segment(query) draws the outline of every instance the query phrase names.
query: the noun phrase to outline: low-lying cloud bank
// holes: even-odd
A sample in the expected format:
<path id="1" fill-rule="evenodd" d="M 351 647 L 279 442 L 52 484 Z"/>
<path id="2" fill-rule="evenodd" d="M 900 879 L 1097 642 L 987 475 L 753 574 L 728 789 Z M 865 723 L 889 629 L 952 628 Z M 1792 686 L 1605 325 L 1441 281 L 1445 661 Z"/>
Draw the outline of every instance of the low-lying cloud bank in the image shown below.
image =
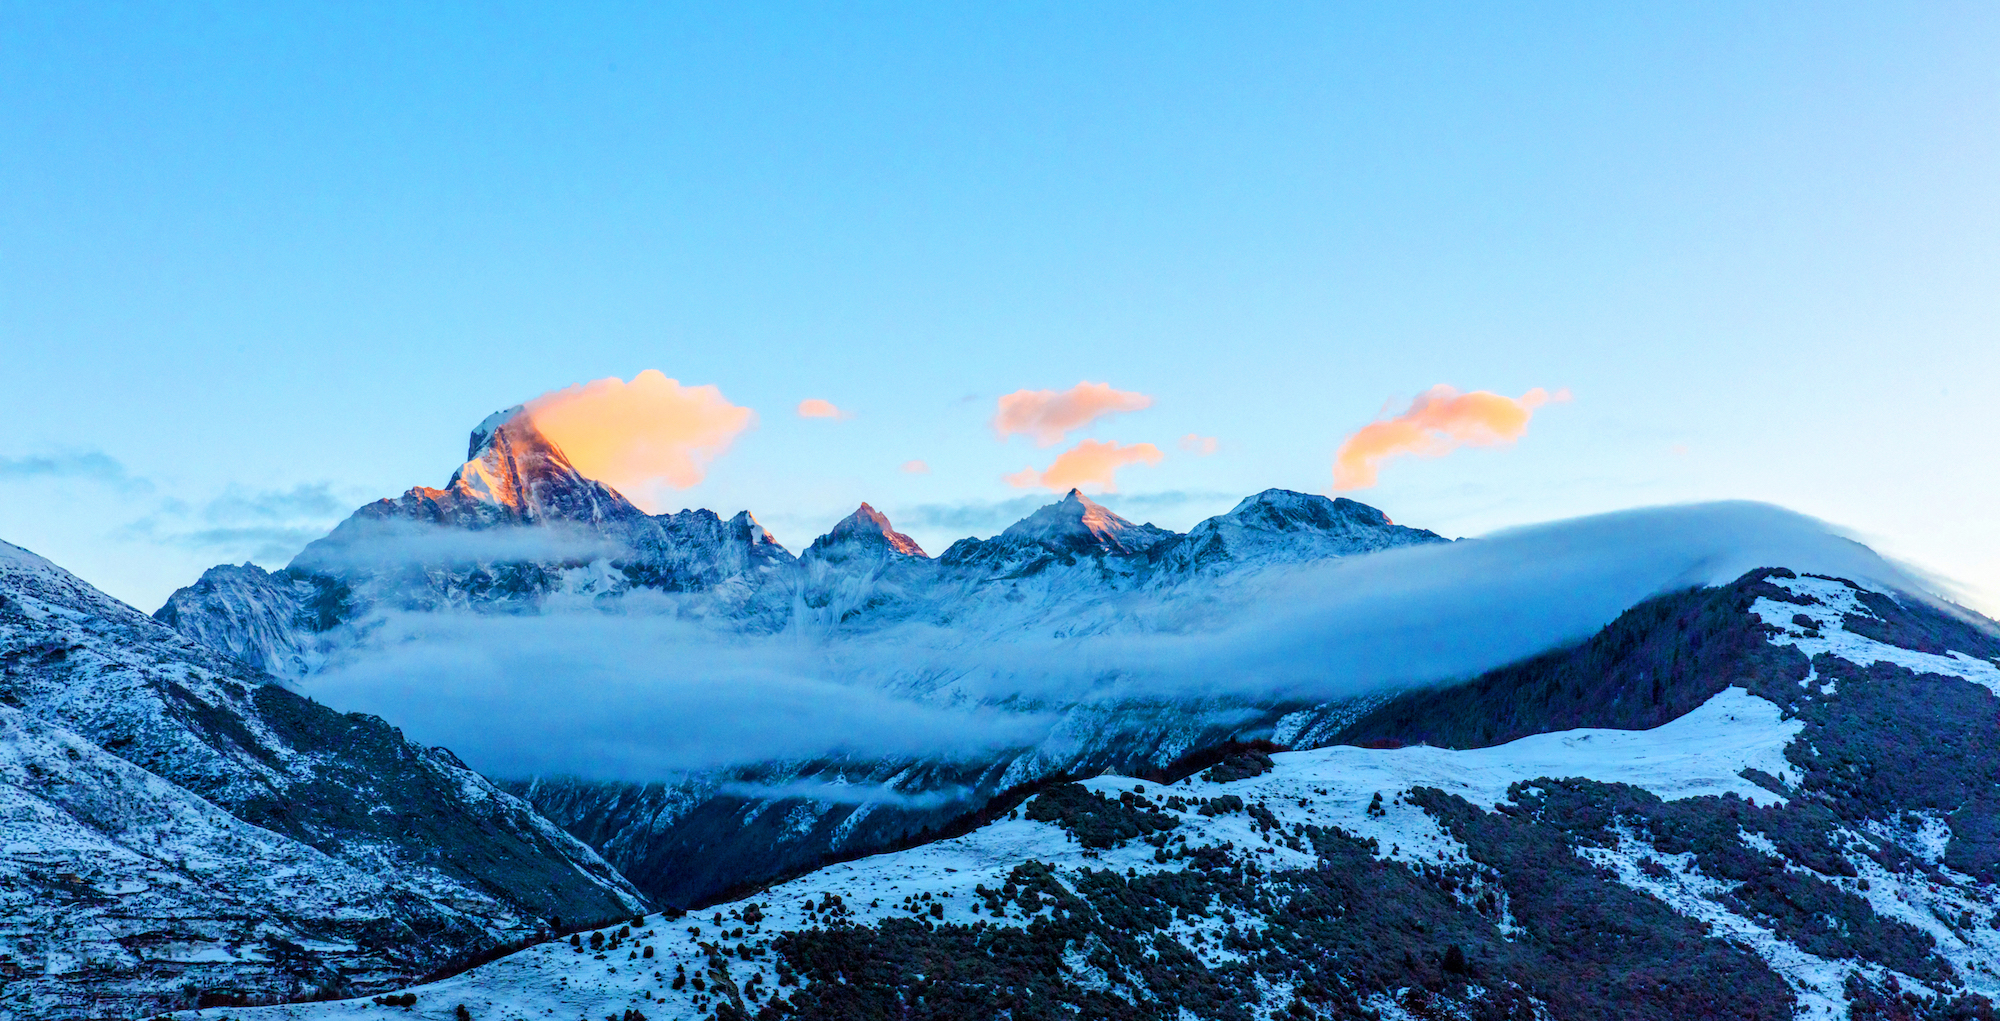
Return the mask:
<path id="1" fill-rule="evenodd" d="M 972 800 L 976 792 L 964 786 L 953 785 L 911 793 L 903 792 L 881 784 L 863 783 L 837 783 L 817 781 L 796 781 L 782 784 L 726 783 L 720 786 L 721 793 L 751 799 L 800 798 L 826 803 L 862 805 L 884 805 L 912 809 L 929 809 Z"/>
<path id="2" fill-rule="evenodd" d="M 774 636 L 748 636 L 696 626 L 658 613 L 576 611 L 537 616 L 405 614 L 378 621 L 367 648 L 306 684 L 306 691 L 339 708 L 379 712 L 423 741 L 447 745 L 481 770 L 504 776 L 562 773 L 649 781 L 737 765 L 835 755 L 970 759 L 1059 739 L 1061 714 L 1070 706 L 1189 699 L 1217 708 L 1314 702 L 1459 679 L 1585 637 L 1648 596 L 1692 586 L 1727 583 L 1754 568 L 1777 565 L 1915 593 L 1925 584 L 1818 521 L 1764 504 L 1725 503 L 1629 511 L 1517 529 L 1481 538 L 1275 571 L 1236 584 L 1187 586 L 1164 600 L 1129 594 L 1061 614 L 1066 627 L 1093 613 L 1097 634 L 1065 638 L 1012 625 L 983 632 L 971 612 L 952 629 L 909 624 L 864 636 L 815 637 L 796 629 Z"/>
<path id="3" fill-rule="evenodd" d="M 976 757 L 993 749 L 1037 744 L 1052 723 L 1040 714 L 922 704 L 834 674 L 810 644 L 789 639 L 724 636 L 666 616 L 572 611 L 536 616 L 435 613 L 395 614 L 377 621 L 366 648 L 304 684 L 303 690 L 333 707 L 381 714 L 423 742 L 445 745 L 481 771 L 500 776 L 571 774 L 600 779 L 659 780 L 728 766 L 846 754 L 868 757 Z"/>
<path id="4" fill-rule="evenodd" d="M 473 530 L 400 519 L 356 516 L 340 524 L 332 533 L 308 545 L 293 564 L 301 569 L 331 571 L 387 571 L 413 564 L 464 565 L 533 561 L 585 562 L 602 557 L 618 557 L 628 552 L 623 546 L 597 531 L 568 522 L 531 526 L 506 526 Z"/>

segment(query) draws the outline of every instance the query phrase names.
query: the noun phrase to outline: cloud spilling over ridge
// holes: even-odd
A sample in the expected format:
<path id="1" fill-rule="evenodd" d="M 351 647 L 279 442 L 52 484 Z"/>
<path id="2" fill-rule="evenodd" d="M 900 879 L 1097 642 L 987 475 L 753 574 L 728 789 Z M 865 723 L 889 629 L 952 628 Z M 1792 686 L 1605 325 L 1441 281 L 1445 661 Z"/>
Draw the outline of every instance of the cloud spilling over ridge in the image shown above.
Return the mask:
<path id="1" fill-rule="evenodd" d="M 850 412 L 844 411 L 829 401 L 818 398 L 810 398 L 801 401 L 796 410 L 798 416 L 804 418 L 819 418 L 842 419 L 852 417 Z"/>
<path id="2" fill-rule="evenodd" d="M 1070 433 L 1106 416 L 1140 410 L 1151 406 L 1154 398 L 1141 393 L 1117 390 L 1104 383 L 1082 382 L 1066 391 L 1021 390 L 1000 397 L 992 426 L 1002 441 L 1015 434 L 1029 435 L 1040 448 L 1057 445 Z"/>
<path id="3" fill-rule="evenodd" d="M 1098 492 L 1116 492 L 1116 470 L 1131 464 L 1158 464 L 1165 455 L 1152 443 L 1124 445 L 1109 441 L 1084 440 L 1058 456 L 1048 469 L 1038 471 L 1031 468 L 1006 476 L 1005 481 L 1017 488 L 1041 487 L 1056 492 L 1066 492 L 1072 488 Z"/>
<path id="4" fill-rule="evenodd" d="M 1535 409 L 1552 400 L 1568 400 L 1567 389 L 1552 395 L 1538 387 L 1515 399 L 1487 391 L 1462 392 L 1442 383 L 1416 398 L 1404 413 L 1368 424 L 1347 438 L 1335 455 L 1333 489 L 1352 490 L 1375 486 L 1381 463 L 1392 458 L 1406 455 L 1441 457 L 1462 445 L 1489 446 L 1512 443 L 1524 434 Z"/>
<path id="5" fill-rule="evenodd" d="M 731 404 L 714 385 L 686 386 L 656 370 L 648 368 L 628 382 L 612 377 L 551 391 L 527 403 L 523 412 L 543 435 L 556 444 L 580 473 L 616 488 L 643 506 L 655 502 L 663 487 L 686 488 L 701 482 L 707 469 L 754 420 L 753 410 Z"/>
<path id="6" fill-rule="evenodd" d="M 1759 567 L 1786 567 L 1922 596 L 1926 582 L 1814 519 L 1763 503 L 1728 502 L 1632 510 L 1508 530 L 1482 538 L 1407 548 L 1317 564 L 1276 577 L 1221 628 L 1197 633 L 1103 636 L 1068 650 L 1096 676 L 1117 676 L 1116 690 L 1125 696 L 1229 695 L 1320 700 L 1462 679 L 1589 636 L 1630 607 L 1652 596 L 1696 586 L 1726 584 Z M 1032 682 L 1010 674 L 997 677 L 997 689 L 1019 694 Z"/>
<path id="7" fill-rule="evenodd" d="M 1042 622 L 966 608 L 950 628 L 913 622 L 862 635 L 815 633 L 746 634 L 701 628 L 677 618 L 680 597 L 628 603 L 614 614 L 576 608 L 543 615 L 395 614 L 373 624 L 368 648 L 304 683 L 303 690 L 341 709 L 380 713 L 425 742 L 447 745 L 482 771 L 501 776 L 564 773 L 607 779 L 669 779 L 688 772 L 825 756 L 977 758 L 1001 749 L 1064 741 L 1073 721 L 1136 718 L 1123 707 L 1193 702 L 1214 715 L 1247 705 L 1306 704 L 1461 679 L 1588 636 L 1647 597 L 1696 585 L 1728 583 L 1754 567 L 1781 566 L 1918 594 L 1924 583 L 1813 519 L 1762 504 L 1728 503 L 1637 510 L 1505 531 L 1485 538 L 1323 562 L 1184 593 L 1181 603 L 1145 602 L 1117 594 L 1066 607 Z M 822 800 L 896 798 L 920 793 L 859 790 L 808 795 Z"/>

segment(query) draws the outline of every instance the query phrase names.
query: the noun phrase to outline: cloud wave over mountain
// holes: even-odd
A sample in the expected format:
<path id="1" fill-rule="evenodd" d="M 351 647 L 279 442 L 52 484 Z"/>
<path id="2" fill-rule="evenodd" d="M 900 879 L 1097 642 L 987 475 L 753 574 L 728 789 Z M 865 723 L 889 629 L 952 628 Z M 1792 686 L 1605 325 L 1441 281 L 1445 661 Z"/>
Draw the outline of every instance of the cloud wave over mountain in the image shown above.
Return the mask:
<path id="1" fill-rule="evenodd" d="M 1627 511 L 1521 528 L 1479 538 L 1284 568 L 1176 594 L 1139 591 L 1109 595 L 1054 629 L 984 628 L 976 615 L 944 627 L 915 621 L 861 634 L 810 632 L 797 625 L 774 634 L 750 634 L 683 619 L 677 596 L 625 602 L 615 612 L 573 607 L 540 614 L 392 613 L 369 621 L 370 636 L 303 689 L 335 707 L 379 713 L 494 776 L 569 774 L 602 779 L 651 780 L 756 763 L 821 757 L 978 759 L 995 751 L 1059 743 L 1064 713 L 1115 705 L 1196 702 L 1223 711 L 1246 705 L 1308 704 L 1458 679 L 1588 636 L 1629 607 L 1659 592 L 1730 581 L 1754 567 L 1781 566 L 1919 594 L 1928 584 L 1816 520 L 1764 504 L 1718 503 Z"/>

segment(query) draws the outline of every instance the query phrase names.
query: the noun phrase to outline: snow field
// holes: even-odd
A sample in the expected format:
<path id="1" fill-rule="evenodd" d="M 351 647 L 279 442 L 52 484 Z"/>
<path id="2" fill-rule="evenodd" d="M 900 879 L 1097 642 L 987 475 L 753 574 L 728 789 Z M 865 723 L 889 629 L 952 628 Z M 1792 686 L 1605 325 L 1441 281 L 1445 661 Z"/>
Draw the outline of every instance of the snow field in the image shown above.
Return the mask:
<path id="1" fill-rule="evenodd" d="M 1804 606 L 1759 597 L 1752 605 L 1751 612 L 1782 633 L 1771 637 L 1772 644 L 1793 646 L 1810 658 L 1827 652 L 1865 668 L 1881 661 L 1917 672 L 1960 677 L 2000 694 L 2000 665 L 1953 650 L 1948 656 L 1925 653 L 1884 643 L 1847 631 L 1843 626 L 1844 616 L 1851 614 L 1872 618 L 1876 615 L 1858 599 L 1856 591 L 1845 582 L 1809 576 L 1788 579 L 1773 577 L 1770 584 L 1817 599 L 1819 604 Z M 1794 617 L 1801 614 L 1815 622 L 1815 628 L 1808 629 L 1794 623 Z"/>

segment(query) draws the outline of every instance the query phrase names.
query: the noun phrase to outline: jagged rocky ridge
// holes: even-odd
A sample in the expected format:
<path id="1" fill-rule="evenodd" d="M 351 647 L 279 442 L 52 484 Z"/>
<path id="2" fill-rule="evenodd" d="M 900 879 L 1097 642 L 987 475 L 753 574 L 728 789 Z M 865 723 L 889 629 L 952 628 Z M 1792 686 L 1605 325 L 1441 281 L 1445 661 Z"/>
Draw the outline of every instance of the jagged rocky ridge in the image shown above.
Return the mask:
<path id="1" fill-rule="evenodd" d="M 286 677 L 308 677 L 331 657 L 364 642 L 379 613 L 410 611 L 534 612 L 579 605 L 669 613 L 724 632 L 767 634 L 791 630 L 826 641 L 916 623 L 975 633 L 1083 634 L 1127 625 L 1126 602 L 1204 601 L 1241 578 L 1284 565 L 1444 540 L 1356 502 L 1270 489 L 1183 534 L 1126 520 L 1075 491 L 989 539 L 961 539 L 934 559 L 866 504 L 795 558 L 744 512 L 726 520 L 706 509 L 648 516 L 606 486 L 585 478 L 522 416 L 503 411 L 473 431 L 466 461 L 443 489 L 419 488 L 363 508 L 277 573 L 250 566 L 215 568 L 171 598 L 156 617 L 210 647 Z M 837 856 L 893 845 L 947 822 L 998 791 L 1051 773 L 1159 769 L 1191 751 L 1270 729 L 1297 705 L 1154 702 L 1072 705 L 1047 744 L 974 761 L 895 760 L 787 762 L 679 783 L 632 784 L 561 777 L 511 778 L 506 786 L 605 855 L 648 894 L 670 904 L 691 904 Z M 962 791 L 959 799 L 915 805 L 857 804 L 743 795 L 741 786 L 820 782 L 890 784 L 901 791 Z M 917 694 L 944 698 L 931 677 L 887 679 Z M 1335 725 L 1354 709 L 1334 707 L 1322 725 Z"/>
<path id="2" fill-rule="evenodd" d="M 1111 775 L 1045 786 L 991 806 L 966 835 L 826 869 L 693 914 L 672 913 L 538 947 L 408 994 L 413 1017 L 523 1020 L 543 1016 L 763 1019 L 1193 1018 L 1238 1021 L 1325 1018 L 1624 1019 L 1781 1018 L 1934 1021 L 1993 1018 L 2000 969 L 2000 625 L 1845 581 L 1765 568 L 1726 585 L 1666 594 L 1634 607 L 1590 639 L 1443 689 L 1405 694 L 1348 723 L 1341 737 L 1373 745 L 1233 756 L 1198 774 L 1145 780 Z M 267 1017 L 324 1019 L 375 1017 L 368 1000 L 274 1008 Z"/>
<path id="3" fill-rule="evenodd" d="M 378 717 L 338 714 L 131 609 L 28 551 L 0 542 L 0 918 L 0 1015 L 37 1018 L 130 1017 L 207 1002 L 274 1000 L 365 991 L 408 982 L 462 958 L 534 938 L 557 917 L 586 923 L 644 906 L 637 892 L 593 851 L 441 750 L 414 745 Z"/>
<path id="4" fill-rule="evenodd" d="M 608 487 L 580 475 L 528 419 L 503 411 L 472 432 L 470 458 L 442 489 L 421 488 L 365 506 L 277 573 L 250 566 L 219 566 L 171 597 L 154 616 L 205 644 L 279 676 L 301 678 L 320 666 L 329 651 L 354 637 L 348 625 L 381 610 L 475 609 L 516 613 L 567 599 L 612 600 L 637 592 L 696 595 L 675 604 L 676 613 L 747 631 L 859 631 L 914 619 L 962 619 L 971 606 L 1017 608 L 990 620 L 1014 627 L 1072 615 L 1079 600 L 1135 588 L 1168 588 L 1235 572 L 1445 540 L 1432 532 L 1396 525 L 1378 510 L 1352 501 L 1272 489 L 1248 498 L 1228 514 L 1204 521 L 1186 535 L 1127 521 L 1075 491 L 991 538 L 958 541 L 934 560 L 866 503 L 795 558 L 745 511 L 726 520 L 706 509 L 648 516 Z"/>

